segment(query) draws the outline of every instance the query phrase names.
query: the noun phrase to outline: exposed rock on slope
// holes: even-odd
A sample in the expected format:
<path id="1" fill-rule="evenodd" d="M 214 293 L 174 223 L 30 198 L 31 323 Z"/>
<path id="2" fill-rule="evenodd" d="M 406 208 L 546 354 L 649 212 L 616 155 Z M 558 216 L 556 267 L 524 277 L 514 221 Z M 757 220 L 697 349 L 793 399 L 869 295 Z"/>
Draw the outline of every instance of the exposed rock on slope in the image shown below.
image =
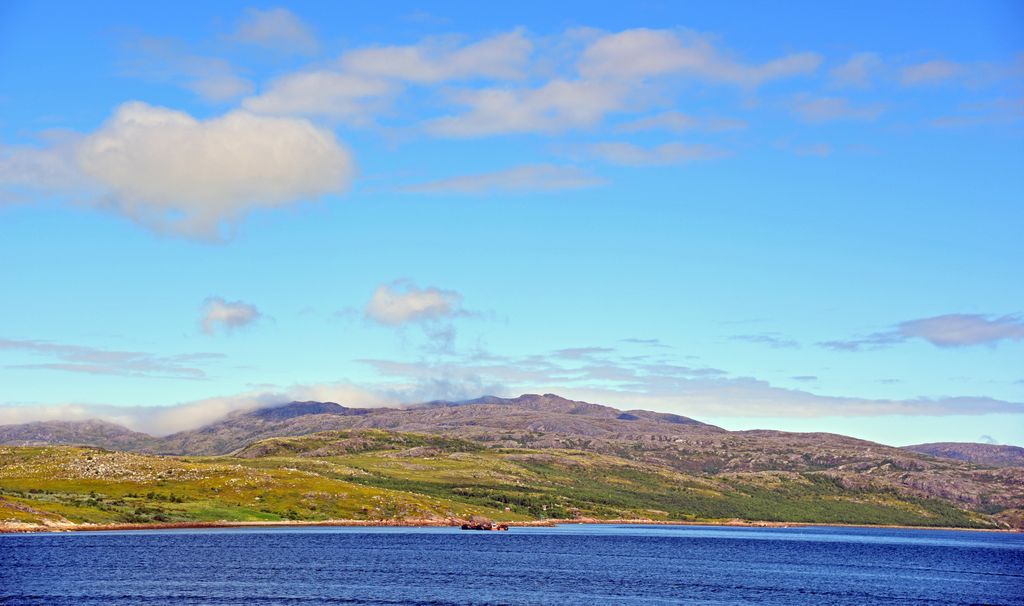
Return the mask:
<path id="1" fill-rule="evenodd" d="M 1010 445 L 995 445 L 991 444 L 946 442 L 942 443 L 930 443 L 907 446 L 903 449 L 930 456 L 947 458 L 995 467 L 1024 467 L 1024 448 Z"/>
<path id="2" fill-rule="evenodd" d="M 152 436 L 130 430 L 120 425 L 98 420 L 84 421 L 49 421 L 0 426 L 0 444 L 25 446 L 40 445 L 82 445 L 97 446 L 118 450 L 144 450 L 151 446 L 155 440 Z"/>

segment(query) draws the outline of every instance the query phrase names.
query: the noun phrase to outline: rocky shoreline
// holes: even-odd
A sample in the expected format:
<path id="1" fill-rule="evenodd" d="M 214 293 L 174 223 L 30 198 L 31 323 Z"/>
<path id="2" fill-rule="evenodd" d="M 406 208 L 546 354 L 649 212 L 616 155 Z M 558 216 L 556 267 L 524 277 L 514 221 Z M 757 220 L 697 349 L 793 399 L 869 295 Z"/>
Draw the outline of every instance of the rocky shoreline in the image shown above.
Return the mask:
<path id="1" fill-rule="evenodd" d="M 179 529 L 309 527 L 460 527 L 467 520 L 449 519 L 348 520 L 292 521 L 221 521 L 199 522 L 99 524 L 82 524 L 66 523 L 34 524 L 14 522 L 0 522 L 0 534 L 26 533 L 170 530 Z M 636 525 L 744 527 L 757 528 L 832 527 L 933 530 L 1020 533 L 1019 529 L 972 528 L 913 526 L 899 526 L 751 521 L 735 519 L 731 520 L 688 521 L 674 520 L 573 518 L 518 521 L 500 521 L 510 527 L 551 527 L 574 524 Z"/>

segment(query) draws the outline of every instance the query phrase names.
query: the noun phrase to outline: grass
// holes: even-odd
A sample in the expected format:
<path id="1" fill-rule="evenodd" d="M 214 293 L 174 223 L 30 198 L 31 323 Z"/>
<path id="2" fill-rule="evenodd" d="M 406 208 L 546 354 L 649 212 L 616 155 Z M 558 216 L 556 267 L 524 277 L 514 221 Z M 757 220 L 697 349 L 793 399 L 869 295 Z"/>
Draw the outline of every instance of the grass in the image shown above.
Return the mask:
<path id="1" fill-rule="evenodd" d="M 608 519 L 724 520 L 975 527 L 988 525 L 984 518 L 941 501 L 917 499 L 893 492 L 844 490 L 832 479 L 816 472 L 764 472 L 722 475 L 691 475 L 659 466 L 580 450 L 491 449 L 462 439 L 373 431 L 327 432 L 310 436 L 264 440 L 230 457 L 158 457 L 74 447 L 0 447 L 0 522 L 42 523 L 66 520 L 75 523 L 126 523 L 224 521 L 437 519 L 478 515 L 507 520 L 588 517 Z"/>

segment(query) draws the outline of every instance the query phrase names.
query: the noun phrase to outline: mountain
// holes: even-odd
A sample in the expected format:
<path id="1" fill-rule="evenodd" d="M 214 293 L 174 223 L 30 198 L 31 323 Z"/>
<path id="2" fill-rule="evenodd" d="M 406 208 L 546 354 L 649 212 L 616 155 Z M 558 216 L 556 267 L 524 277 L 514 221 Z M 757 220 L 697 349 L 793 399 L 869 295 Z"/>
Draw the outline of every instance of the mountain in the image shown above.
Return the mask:
<path id="1" fill-rule="evenodd" d="M 573 447 L 588 443 L 612 449 L 609 444 L 627 445 L 642 436 L 676 437 L 709 433 L 724 433 L 722 429 L 679 415 L 636 410 L 625 412 L 607 406 L 566 399 L 553 394 L 527 394 L 514 398 L 484 397 L 460 402 L 434 402 L 407 408 L 352 408 L 329 402 L 297 402 L 234 413 L 206 426 L 157 438 L 142 434 L 130 443 L 110 439 L 107 432 L 97 432 L 81 424 L 73 439 L 37 440 L 30 443 L 74 444 L 168 455 L 225 455 L 262 439 L 281 436 L 297 436 L 330 430 L 353 429 L 384 429 L 395 431 L 450 434 L 505 445 L 532 445 L 540 447 Z M 26 426 L 0 426 L 0 445 L 29 443 L 22 435 Z"/>
<path id="2" fill-rule="evenodd" d="M 78 445 L 97 446 L 117 450 L 143 450 L 153 443 L 154 438 L 146 434 L 133 431 L 120 425 L 99 420 L 86 420 L 84 421 L 46 421 L 21 424 L 0 426 L 0 444 L 27 446 L 40 445 Z"/>
<path id="3" fill-rule="evenodd" d="M 943 443 L 930 443 L 907 446 L 903 449 L 935 457 L 941 457 L 995 467 L 1024 467 L 1024 448 L 1010 445 L 999 445 L 976 443 L 941 442 Z"/>
<path id="4" fill-rule="evenodd" d="M 349 426 L 350 419 L 373 413 L 374 409 L 350 408 L 331 402 L 291 402 L 286 404 L 233 413 L 221 420 L 194 430 L 180 432 L 157 439 L 141 450 L 159 454 L 217 455 L 230 453 L 257 440 L 278 436 L 301 435 Z"/>

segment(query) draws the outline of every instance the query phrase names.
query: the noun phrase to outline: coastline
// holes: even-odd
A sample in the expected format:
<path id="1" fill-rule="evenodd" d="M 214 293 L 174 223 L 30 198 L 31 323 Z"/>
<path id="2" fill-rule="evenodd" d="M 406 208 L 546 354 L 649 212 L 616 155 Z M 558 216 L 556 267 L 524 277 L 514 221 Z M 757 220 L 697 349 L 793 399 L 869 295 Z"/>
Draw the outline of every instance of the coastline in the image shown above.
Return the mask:
<path id="1" fill-rule="evenodd" d="M 423 519 L 367 520 L 338 519 L 332 520 L 227 521 L 154 523 L 83 524 L 65 523 L 40 524 L 15 523 L 0 523 L 0 534 L 28 534 L 74 532 L 99 532 L 229 528 L 329 527 L 457 527 L 466 521 L 461 519 Z M 1004 528 L 975 528 L 893 525 L 871 525 L 857 524 L 731 520 L 712 520 L 704 521 L 682 520 L 618 519 L 574 518 L 516 521 L 496 521 L 511 527 L 555 527 L 561 525 L 597 524 L 614 525 L 705 526 L 759 528 L 804 528 L 808 527 L 839 528 L 859 528 L 1021 533 L 1024 529 Z"/>

